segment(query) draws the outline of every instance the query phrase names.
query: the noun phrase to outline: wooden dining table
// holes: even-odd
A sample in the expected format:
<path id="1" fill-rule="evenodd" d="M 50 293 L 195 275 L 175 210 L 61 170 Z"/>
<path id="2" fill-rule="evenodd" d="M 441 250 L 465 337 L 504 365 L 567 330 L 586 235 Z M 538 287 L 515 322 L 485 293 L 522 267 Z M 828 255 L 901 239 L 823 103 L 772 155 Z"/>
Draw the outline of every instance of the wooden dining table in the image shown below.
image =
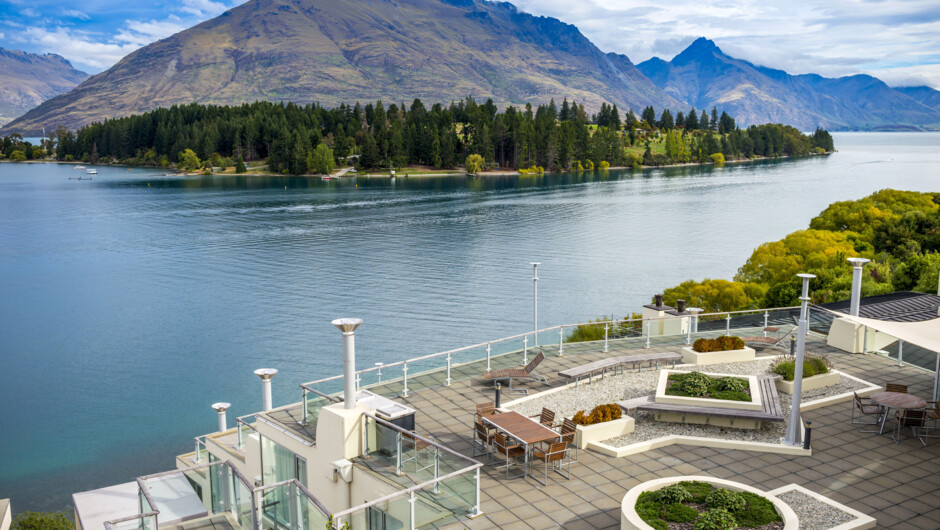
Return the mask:
<path id="1" fill-rule="evenodd" d="M 926 400 L 917 396 L 908 393 L 896 392 L 877 392 L 869 396 L 871 400 L 885 407 L 885 411 L 883 417 L 879 433 L 883 433 L 888 415 L 888 411 L 892 408 L 905 410 L 920 409 L 926 407 Z"/>
<path id="2" fill-rule="evenodd" d="M 504 432 L 524 445 L 524 475 L 528 475 L 528 465 L 531 446 L 540 443 L 560 439 L 560 434 L 555 431 L 528 417 L 515 411 L 509 411 L 481 417 L 483 421 L 500 431 Z"/>

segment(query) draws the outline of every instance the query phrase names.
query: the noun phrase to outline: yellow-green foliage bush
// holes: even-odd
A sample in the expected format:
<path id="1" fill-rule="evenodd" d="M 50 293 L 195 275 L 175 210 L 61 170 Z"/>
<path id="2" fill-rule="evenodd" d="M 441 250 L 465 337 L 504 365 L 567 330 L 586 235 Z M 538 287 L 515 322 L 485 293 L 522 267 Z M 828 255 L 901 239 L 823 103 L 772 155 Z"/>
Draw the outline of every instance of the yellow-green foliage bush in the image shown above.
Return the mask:
<path id="1" fill-rule="evenodd" d="M 711 157 L 712 162 L 716 165 L 724 165 L 725 161 L 725 156 L 721 153 L 715 153 L 711 155 Z"/>
<path id="2" fill-rule="evenodd" d="M 621 408 L 615 404 L 607 404 L 595 407 L 590 414 L 585 414 L 583 410 L 577 412 L 572 419 L 574 423 L 585 426 L 615 420 L 621 418 L 622 414 Z"/>
<path id="3" fill-rule="evenodd" d="M 701 338 L 696 340 L 693 344 L 693 350 L 700 353 L 709 352 L 728 351 L 742 349 L 745 347 L 745 343 L 740 337 L 734 336 L 720 336 L 714 339 Z"/>

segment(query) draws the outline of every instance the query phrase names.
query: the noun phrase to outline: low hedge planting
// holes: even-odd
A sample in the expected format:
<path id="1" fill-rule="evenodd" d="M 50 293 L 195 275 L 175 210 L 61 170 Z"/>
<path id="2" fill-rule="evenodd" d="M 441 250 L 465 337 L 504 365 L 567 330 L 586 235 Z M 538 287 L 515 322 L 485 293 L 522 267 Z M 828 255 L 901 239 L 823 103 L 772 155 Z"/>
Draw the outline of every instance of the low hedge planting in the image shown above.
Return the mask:
<path id="1" fill-rule="evenodd" d="M 693 351 L 701 353 L 710 352 L 727 351 L 743 349 L 745 346 L 744 340 L 736 336 L 720 336 L 714 339 L 700 338 L 694 342 L 692 347 Z"/>
<path id="2" fill-rule="evenodd" d="M 595 407 L 590 414 L 585 414 L 583 410 L 577 412 L 572 419 L 574 423 L 585 426 L 620 419 L 622 415 L 622 411 L 618 404 L 606 404 Z"/>
<path id="3" fill-rule="evenodd" d="M 803 377 L 805 378 L 828 373 L 831 369 L 831 363 L 825 356 L 819 355 L 811 355 L 804 358 L 803 367 Z M 772 364 L 770 370 L 774 373 L 783 376 L 784 380 L 790 382 L 794 381 L 795 363 L 795 359 L 789 358 L 780 358 Z"/>
<path id="4" fill-rule="evenodd" d="M 747 379 L 735 377 L 712 377 L 702 373 L 693 371 L 688 373 L 671 373 L 667 382 L 666 395 L 690 397 L 702 397 L 734 401 L 752 401 L 749 390 L 750 386 Z"/>
<path id="5" fill-rule="evenodd" d="M 668 530 L 670 523 L 692 523 L 693 530 L 733 530 L 737 528 L 754 528 L 782 520 L 771 502 L 762 496 L 747 492 L 737 492 L 722 488 L 716 488 L 707 482 L 697 482 L 683 481 L 652 492 L 644 492 L 639 496 L 635 506 L 636 511 L 643 521 L 658 530 Z M 676 502 L 677 498 L 686 499 Z"/>

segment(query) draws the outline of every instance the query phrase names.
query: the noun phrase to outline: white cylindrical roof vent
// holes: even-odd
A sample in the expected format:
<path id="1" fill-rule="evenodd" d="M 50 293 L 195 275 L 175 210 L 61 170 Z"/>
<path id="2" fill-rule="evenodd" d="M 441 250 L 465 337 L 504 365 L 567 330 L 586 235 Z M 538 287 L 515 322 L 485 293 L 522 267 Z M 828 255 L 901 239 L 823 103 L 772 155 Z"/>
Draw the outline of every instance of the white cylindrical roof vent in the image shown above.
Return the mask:
<path id="1" fill-rule="evenodd" d="M 340 318 L 330 322 L 341 331 L 343 336 L 344 374 L 344 407 L 347 409 L 352 409 L 356 407 L 356 399 L 355 395 L 356 391 L 355 348 L 354 334 L 355 330 L 362 324 L 362 320 L 357 318 Z"/>
<path id="2" fill-rule="evenodd" d="M 278 373 L 278 369 L 268 368 L 264 368 L 253 371 L 255 372 L 253 373 L 261 378 L 262 384 L 263 410 L 268 411 L 272 409 L 272 396 L 271 379 Z"/>
<path id="3" fill-rule="evenodd" d="M 855 316 L 859 316 L 860 301 L 861 295 L 862 277 L 863 267 L 871 260 L 863 258 L 855 257 L 846 259 L 853 265 L 853 273 L 850 306 L 850 315 Z"/>
<path id="4" fill-rule="evenodd" d="M 227 430 L 227 426 L 226 413 L 227 409 L 230 408 L 231 404 L 226 402 L 219 402 L 211 405 L 212 408 L 217 411 L 218 415 L 218 424 L 219 432 L 223 432 Z"/>

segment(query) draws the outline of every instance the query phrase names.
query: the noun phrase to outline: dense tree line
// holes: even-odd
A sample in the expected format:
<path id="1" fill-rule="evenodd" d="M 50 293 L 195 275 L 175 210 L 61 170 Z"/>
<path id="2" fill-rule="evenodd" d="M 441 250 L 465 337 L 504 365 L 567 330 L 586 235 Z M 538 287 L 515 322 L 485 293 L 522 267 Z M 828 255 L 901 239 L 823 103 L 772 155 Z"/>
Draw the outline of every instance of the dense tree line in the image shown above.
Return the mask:
<path id="1" fill-rule="evenodd" d="M 287 103 L 259 102 L 237 106 L 180 105 L 89 125 L 74 132 L 61 128 L 55 132 L 55 155 L 59 160 L 107 161 L 197 169 L 202 165 L 244 166 L 245 162 L 266 160 L 270 171 L 295 174 L 332 167 L 323 160 L 328 151 L 336 165 L 352 161 L 361 168 L 399 168 L 410 164 L 454 169 L 472 154 L 481 156 L 486 167 L 517 168 L 540 167 L 550 171 L 615 166 L 659 165 L 678 162 L 709 161 L 718 152 L 731 159 L 758 156 L 805 155 L 817 149 L 832 150 L 831 137 L 823 130 L 810 138 L 789 127 L 774 124 L 739 130 L 730 116 L 713 109 L 710 117 L 703 111 L 700 119 L 695 109 L 674 115 L 666 108 L 658 120 L 652 107 L 645 108 L 639 120 L 631 110 L 623 114 L 615 105 L 602 104 L 599 114 L 589 116 L 582 105 L 564 100 L 559 108 L 554 102 L 540 106 L 508 107 L 500 113 L 491 99 L 481 105 L 471 98 L 447 105 L 436 104 L 428 109 L 418 98 L 409 105 L 377 103 L 346 105 L 328 109 L 315 104 L 303 106 Z M 664 142 L 672 134 L 665 153 L 653 153 L 651 142 Z M 643 156 L 629 149 L 645 140 L 647 150 Z"/>

